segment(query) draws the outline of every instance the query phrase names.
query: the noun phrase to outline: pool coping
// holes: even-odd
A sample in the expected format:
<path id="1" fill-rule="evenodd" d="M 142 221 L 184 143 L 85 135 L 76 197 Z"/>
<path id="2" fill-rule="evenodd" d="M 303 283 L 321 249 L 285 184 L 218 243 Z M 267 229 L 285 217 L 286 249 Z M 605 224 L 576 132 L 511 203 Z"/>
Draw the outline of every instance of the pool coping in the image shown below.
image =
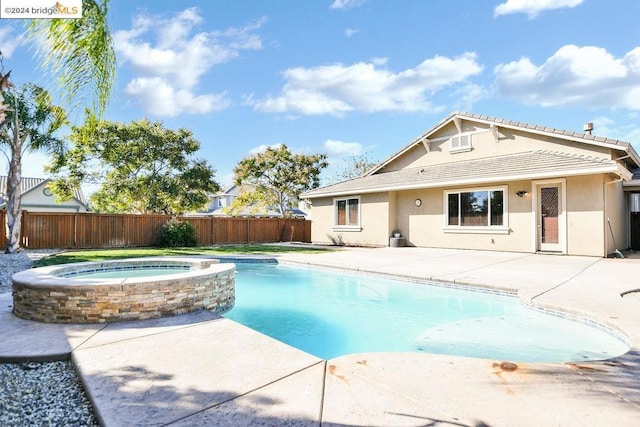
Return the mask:
<path id="1" fill-rule="evenodd" d="M 323 361 L 224 318 L 209 318 L 202 312 L 151 321 L 126 322 L 93 328 L 59 330 L 103 425 L 146 422 L 170 425 L 214 424 L 313 425 L 420 425 L 437 420 L 454 424 L 489 425 L 628 425 L 640 423 L 640 321 L 637 303 L 621 299 L 628 277 L 638 277 L 640 263 L 579 257 L 562 257 L 471 251 L 385 249 L 352 249 L 336 254 L 297 254 L 277 255 L 279 262 L 333 266 L 407 276 L 406 271 L 419 271 L 418 280 L 428 276 L 474 285 L 492 277 L 506 283 L 531 277 L 518 291 L 519 297 L 542 305 L 587 313 L 624 331 L 634 344 L 626 355 L 604 361 L 561 364 L 520 364 L 514 369 L 500 361 L 415 353 L 373 353 L 353 355 Z M 18 336 L 27 330 L 33 333 L 32 324 L 10 325 L 4 308 L 0 331 Z M 537 270 L 544 265 L 544 277 L 527 276 L 527 269 Z M 36 340 L 54 341 L 49 329 Z M 0 343 L 0 361 L 11 344 Z M 22 340 L 23 346 L 34 345 L 33 340 Z"/>

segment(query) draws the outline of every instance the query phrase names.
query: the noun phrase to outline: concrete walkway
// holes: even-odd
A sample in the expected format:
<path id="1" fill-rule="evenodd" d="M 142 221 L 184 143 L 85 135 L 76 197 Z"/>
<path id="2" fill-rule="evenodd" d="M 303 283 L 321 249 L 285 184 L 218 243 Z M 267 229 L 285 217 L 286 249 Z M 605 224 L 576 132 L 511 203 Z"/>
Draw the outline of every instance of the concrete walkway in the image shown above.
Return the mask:
<path id="1" fill-rule="evenodd" d="M 414 248 L 355 249 L 317 254 L 288 253 L 279 257 L 280 262 L 315 265 L 516 291 L 524 303 L 553 308 L 572 314 L 590 317 L 623 332 L 634 344 L 627 354 L 609 361 L 559 364 L 503 364 L 501 360 L 488 360 L 416 353 L 375 353 L 351 355 L 324 361 L 222 317 L 205 312 L 147 321 L 114 323 L 106 325 L 51 325 L 22 320 L 12 316 L 10 294 L 0 296 L 0 360 L 72 358 L 102 424 L 109 426 L 134 425 L 210 425 L 437 426 L 538 426 L 542 425 L 623 426 L 640 424 L 640 298 L 621 298 L 621 293 L 640 288 L 640 259 L 617 259 Z"/>

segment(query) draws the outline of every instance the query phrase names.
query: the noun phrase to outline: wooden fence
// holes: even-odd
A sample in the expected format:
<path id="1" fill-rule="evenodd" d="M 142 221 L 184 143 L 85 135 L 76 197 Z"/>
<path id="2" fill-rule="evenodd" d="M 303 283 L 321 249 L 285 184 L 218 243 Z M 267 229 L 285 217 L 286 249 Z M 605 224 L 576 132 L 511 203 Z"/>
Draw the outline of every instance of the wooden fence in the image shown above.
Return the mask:
<path id="1" fill-rule="evenodd" d="M 48 213 L 23 211 L 21 232 L 22 236 L 22 247 L 32 249 L 71 248 L 103 248 L 153 246 L 157 244 L 161 227 L 172 217 L 164 215 L 140 215 L 77 213 Z M 179 219 L 187 221 L 194 225 L 199 245 L 262 243 L 285 241 L 311 242 L 311 222 L 303 219 L 283 218 L 195 217 L 179 217 Z M 6 224 L 6 211 L 0 211 L 0 224 Z M 0 247 L 6 247 L 6 233 L 2 233 L 0 240 Z"/>

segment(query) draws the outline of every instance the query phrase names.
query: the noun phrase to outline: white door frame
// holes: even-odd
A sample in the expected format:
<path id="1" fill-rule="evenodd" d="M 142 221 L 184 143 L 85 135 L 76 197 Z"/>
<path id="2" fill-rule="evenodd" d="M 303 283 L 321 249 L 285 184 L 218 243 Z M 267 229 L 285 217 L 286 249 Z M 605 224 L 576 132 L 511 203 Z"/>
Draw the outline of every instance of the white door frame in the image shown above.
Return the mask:
<path id="1" fill-rule="evenodd" d="M 553 179 L 532 181 L 532 221 L 533 225 L 532 242 L 533 252 L 547 251 L 567 254 L 567 230 L 566 199 L 566 178 L 559 178 Z M 546 186 L 557 186 L 559 191 L 558 198 L 559 203 L 558 222 L 558 243 L 553 245 L 549 244 L 542 244 L 541 239 L 541 218 L 539 194 L 541 188 Z"/>

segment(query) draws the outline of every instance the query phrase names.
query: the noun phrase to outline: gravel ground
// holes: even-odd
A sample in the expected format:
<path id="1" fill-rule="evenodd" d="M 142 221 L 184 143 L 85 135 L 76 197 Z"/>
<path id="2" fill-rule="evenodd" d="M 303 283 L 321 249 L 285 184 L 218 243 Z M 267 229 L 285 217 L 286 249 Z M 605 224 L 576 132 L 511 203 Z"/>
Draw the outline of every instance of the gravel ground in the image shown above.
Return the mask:
<path id="1" fill-rule="evenodd" d="M 96 420 L 90 403 L 70 362 L 29 363 L 21 363 L 0 364 L 0 425 L 5 426 L 95 426 L 99 425 Z"/>
<path id="2" fill-rule="evenodd" d="M 98 426 L 93 410 L 73 366 L 70 362 L 58 362 L 40 363 L 26 362 L 24 363 L 0 363 L 0 426 Z M 26 251 L 14 255 L 0 254 L 0 293 L 11 292 L 11 277 L 14 273 L 31 267 L 33 260 L 49 255 L 52 251 Z"/>

